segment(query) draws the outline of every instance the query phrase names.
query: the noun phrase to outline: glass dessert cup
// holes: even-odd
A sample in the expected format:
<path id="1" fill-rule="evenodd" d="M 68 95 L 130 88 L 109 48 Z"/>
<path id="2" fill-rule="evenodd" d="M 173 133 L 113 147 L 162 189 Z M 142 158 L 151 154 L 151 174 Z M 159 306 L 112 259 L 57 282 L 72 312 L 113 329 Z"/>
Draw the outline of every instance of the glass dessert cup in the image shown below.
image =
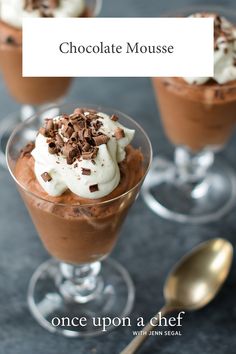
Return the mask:
<path id="1" fill-rule="evenodd" d="M 22 31 L 15 28 L 5 23 L 1 22 L 0 33 L 0 70 L 2 73 L 4 82 L 9 93 L 14 99 L 22 105 L 20 111 L 10 114 L 1 120 L 0 125 L 0 163 L 2 166 L 6 166 L 5 151 L 7 141 L 11 133 L 17 125 L 35 113 L 35 111 L 49 109 L 57 104 L 62 104 L 72 82 L 72 78 L 62 77 L 42 77 L 22 78 Z M 82 17 L 94 17 L 98 15 L 101 9 L 102 0 L 85 0 L 86 10 Z"/>
<path id="2" fill-rule="evenodd" d="M 134 287 L 131 279 L 125 268 L 115 261 L 107 258 L 116 243 L 121 226 L 131 206 L 137 197 L 144 179 L 151 163 L 152 153 L 150 142 L 146 134 L 138 124 L 126 115 L 107 108 L 84 105 L 79 107 L 88 107 L 111 115 L 115 114 L 119 116 L 119 121 L 128 128 L 135 129 L 135 136 L 132 142 L 132 147 L 140 149 L 143 155 L 142 165 L 143 172 L 139 182 L 120 196 L 100 202 L 93 200 L 88 204 L 75 205 L 58 203 L 46 200 L 28 191 L 26 187 L 20 184 L 14 174 L 16 163 L 22 149 L 28 142 L 27 137 L 28 133 L 34 131 L 35 137 L 41 125 L 37 114 L 22 123 L 15 129 L 10 138 L 7 147 L 7 162 L 10 173 L 14 179 L 44 246 L 53 258 L 39 266 L 31 279 L 28 292 L 28 304 L 33 315 L 42 326 L 51 332 L 56 332 L 69 337 L 90 336 L 104 333 L 102 323 L 94 325 L 93 319 L 108 317 L 112 319 L 125 317 L 130 313 L 134 299 Z M 79 105 L 65 105 L 60 107 L 60 113 L 71 112 Z M 86 326 L 78 325 L 78 320 L 85 316 L 87 322 Z M 110 324 L 105 330 L 111 330 L 114 325 Z"/>
<path id="3" fill-rule="evenodd" d="M 236 182 L 235 175 L 231 168 L 222 162 L 215 159 L 215 153 L 223 148 L 233 132 L 236 121 L 236 82 L 222 86 L 218 85 L 196 86 L 190 86 L 181 79 L 173 78 L 153 78 L 154 88 L 159 105 L 163 124 L 165 132 L 170 141 L 175 145 L 174 162 L 159 158 L 155 158 L 150 172 L 143 187 L 143 197 L 148 206 L 156 213 L 165 218 L 180 222 L 204 223 L 217 220 L 228 212 L 235 203 L 236 189 Z"/>
<path id="4" fill-rule="evenodd" d="M 234 171 L 223 162 L 215 158 L 215 153 L 223 149 L 233 132 L 236 121 L 236 81 L 232 81 L 222 85 L 217 84 L 213 80 L 203 85 L 189 85 L 181 78 L 162 78 L 154 77 L 152 79 L 155 96 L 158 103 L 165 132 L 169 140 L 175 147 L 174 162 L 159 157 L 155 158 L 152 167 L 143 187 L 143 196 L 146 203 L 155 213 L 165 218 L 179 222 L 205 223 L 217 220 L 228 212 L 235 203 L 236 189 L 236 181 Z M 204 12 L 217 13 L 227 19 L 236 26 L 236 16 L 234 11 L 227 10 L 219 6 L 197 5 L 173 15 L 184 17 L 194 13 Z"/>

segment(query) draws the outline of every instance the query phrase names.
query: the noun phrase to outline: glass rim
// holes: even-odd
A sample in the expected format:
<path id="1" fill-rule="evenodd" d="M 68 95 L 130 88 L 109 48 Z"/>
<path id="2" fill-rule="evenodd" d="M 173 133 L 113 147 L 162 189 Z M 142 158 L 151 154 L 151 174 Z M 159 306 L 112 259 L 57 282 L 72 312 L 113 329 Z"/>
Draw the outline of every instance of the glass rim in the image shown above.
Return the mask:
<path id="1" fill-rule="evenodd" d="M 96 4 L 95 5 L 94 14 L 93 12 L 93 17 L 97 17 L 100 13 L 102 8 L 103 0 L 95 0 Z"/>
<path id="2" fill-rule="evenodd" d="M 152 145 L 150 139 L 145 131 L 134 119 L 122 112 L 113 108 L 100 105 L 90 104 L 82 102 L 76 103 L 68 102 L 60 105 L 50 105 L 46 110 L 45 108 L 36 112 L 36 113 L 21 123 L 17 125 L 11 134 L 8 140 L 6 148 L 6 161 L 7 167 L 13 179 L 17 185 L 19 187 L 29 195 L 33 196 L 35 198 L 53 205 L 61 206 L 86 208 L 88 207 L 105 205 L 120 199 L 124 197 L 134 190 L 142 183 L 148 172 L 152 163 L 153 155 Z M 10 165 L 9 151 L 13 139 L 18 132 L 23 129 L 26 124 L 29 123 L 45 112 L 49 109 L 60 108 L 73 105 L 79 107 L 83 107 L 95 109 L 106 110 L 110 110 L 114 112 L 114 114 L 120 115 L 136 126 L 143 135 L 148 145 L 149 151 L 149 157 L 147 167 L 145 172 L 141 179 L 131 188 L 127 191 L 113 198 L 106 200 L 98 202 L 94 198 L 95 202 L 80 204 L 70 204 L 58 202 L 51 201 L 40 196 L 28 190 L 26 186 L 22 185 L 17 179 Z"/>

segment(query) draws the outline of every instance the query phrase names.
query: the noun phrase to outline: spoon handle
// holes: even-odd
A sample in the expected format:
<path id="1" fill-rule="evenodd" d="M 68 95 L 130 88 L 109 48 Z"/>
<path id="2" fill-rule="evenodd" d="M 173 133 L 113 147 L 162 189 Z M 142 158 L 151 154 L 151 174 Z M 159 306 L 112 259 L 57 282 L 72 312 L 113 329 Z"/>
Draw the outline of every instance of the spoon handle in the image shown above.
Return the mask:
<path id="1" fill-rule="evenodd" d="M 136 353 L 136 352 L 147 339 L 149 336 L 150 331 L 154 330 L 158 324 L 159 320 L 158 321 L 159 316 L 158 315 L 161 311 L 161 315 L 163 316 L 175 309 L 170 307 L 167 305 L 166 305 L 162 307 L 162 309 L 153 317 L 157 317 L 156 318 L 155 320 L 152 320 L 152 325 L 149 321 L 148 324 L 142 329 L 141 333 L 134 338 L 123 351 L 120 352 L 120 354 L 132 354 Z"/>

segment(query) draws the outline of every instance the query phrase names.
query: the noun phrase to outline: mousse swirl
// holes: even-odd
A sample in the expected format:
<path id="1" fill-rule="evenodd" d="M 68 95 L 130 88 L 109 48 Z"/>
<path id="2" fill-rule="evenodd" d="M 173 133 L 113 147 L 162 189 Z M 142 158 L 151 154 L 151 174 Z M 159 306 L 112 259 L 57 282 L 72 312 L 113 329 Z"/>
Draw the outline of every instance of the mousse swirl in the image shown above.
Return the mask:
<path id="1" fill-rule="evenodd" d="M 125 147 L 130 144 L 135 132 L 122 126 L 118 121 L 118 117 L 114 115 L 110 117 L 106 114 L 97 112 L 92 110 L 86 110 L 78 108 L 72 115 L 64 115 L 51 119 L 46 119 L 45 124 L 39 131 L 35 141 L 35 146 L 31 153 L 35 161 L 34 170 L 37 180 L 44 190 L 51 196 L 60 196 L 68 189 L 75 194 L 83 198 L 89 198 L 96 199 L 101 198 L 111 193 L 118 185 L 120 181 L 120 174 L 119 163 L 125 159 L 126 155 Z"/>
<path id="2" fill-rule="evenodd" d="M 218 84 L 224 84 L 234 80 L 236 80 L 236 27 L 225 18 L 213 13 L 198 13 L 191 16 L 192 17 L 212 17 L 214 20 L 214 78 L 206 77 L 184 77 L 184 79 L 187 83 L 199 85 L 207 83 L 210 79 L 214 79 Z"/>
<path id="3" fill-rule="evenodd" d="M 84 0 L 0 0 L 0 19 L 10 25 L 18 28 L 22 28 L 22 21 L 24 17 L 78 17 L 84 12 L 85 8 L 85 4 Z"/>

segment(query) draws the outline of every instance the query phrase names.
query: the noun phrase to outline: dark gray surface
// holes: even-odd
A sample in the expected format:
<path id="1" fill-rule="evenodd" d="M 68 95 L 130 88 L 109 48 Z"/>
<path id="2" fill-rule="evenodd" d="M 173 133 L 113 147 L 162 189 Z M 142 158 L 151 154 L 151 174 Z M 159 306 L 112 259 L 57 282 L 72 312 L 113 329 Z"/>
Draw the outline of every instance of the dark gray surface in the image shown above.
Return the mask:
<path id="1" fill-rule="evenodd" d="M 39 264 L 48 258 L 38 238 L 23 204 L 7 171 L 0 169 L 0 325 L 0 354 L 79 354 L 117 354 L 132 338 L 132 330 L 128 328 L 120 328 L 106 335 L 92 339 L 67 339 L 50 334 L 40 327 L 30 315 L 26 302 L 26 292 L 30 277 Z M 201 241 L 218 236 L 227 237 L 234 245 L 236 241 L 236 207 L 228 216 L 216 223 L 202 226 L 180 225 L 162 220 L 147 209 L 140 197 L 131 211 L 122 231 L 120 239 L 112 256 L 121 262 L 129 271 L 135 283 L 137 294 L 132 319 L 142 316 L 148 320 L 163 304 L 162 287 L 166 276 L 171 267 L 183 254 Z M 227 284 L 213 303 L 198 313 L 188 314 L 185 318 L 182 337 L 151 337 L 140 353 L 147 354 L 161 353 L 165 354 L 178 353 L 194 354 L 205 353 L 219 354 L 226 353 L 235 353 L 236 341 L 236 274 L 234 266 Z M 125 112 L 141 123 L 151 138 L 155 153 L 171 156 L 172 149 L 163 134 L 149 79 L 99 79 L 76 79 L 69 95 L 71 99 L 112 106 Z M 187 1 L 131 0 L 105 0 L 102 15 L 107 16 L 158 16 L 161 12 L 195 2 Z M 0 104 L 2 116 L 19 108 L 8 96 L 0 80 Z M 236 147 L 236 137 L 235 135 L 223 153 L 223 157 L 236 169 L 235 151 Z M 194 3 L 205 3 L 205 1 L 197 1 Z M 223 5 L 231 2 L 221 1 Z"/>

